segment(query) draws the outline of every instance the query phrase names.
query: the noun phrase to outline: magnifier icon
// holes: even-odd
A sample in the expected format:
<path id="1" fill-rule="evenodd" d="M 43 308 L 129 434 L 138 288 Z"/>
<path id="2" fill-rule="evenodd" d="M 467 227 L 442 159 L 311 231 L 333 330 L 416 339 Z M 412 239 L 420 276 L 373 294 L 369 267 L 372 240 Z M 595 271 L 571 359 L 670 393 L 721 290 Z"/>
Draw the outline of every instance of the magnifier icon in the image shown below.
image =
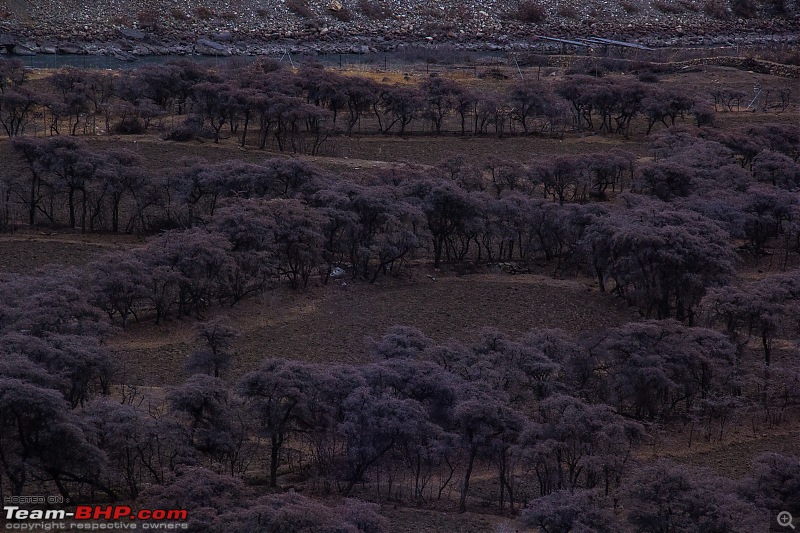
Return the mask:
<path id="1" fill-rule="evenodd" d="M 796 528 L 793 524 L 793 519 L 792 514 L 786 511 L 781 511 L 777 516 L 777 521 L 780 526 L 785 527 L 789 527 L 793 530 Z"/>

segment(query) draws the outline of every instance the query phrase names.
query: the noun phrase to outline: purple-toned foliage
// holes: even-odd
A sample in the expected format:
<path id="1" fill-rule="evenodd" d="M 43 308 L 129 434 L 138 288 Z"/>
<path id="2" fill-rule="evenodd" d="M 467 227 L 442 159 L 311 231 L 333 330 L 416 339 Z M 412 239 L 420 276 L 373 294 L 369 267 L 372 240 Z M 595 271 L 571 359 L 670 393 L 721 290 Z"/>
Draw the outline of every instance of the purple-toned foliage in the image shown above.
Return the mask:
<path id="1" fill-rule="evenodd" d="M 621 413 L 640 419 L 670 419 L 703 408 L 704 401 L 732 395 L 739 389 L 737 349 L 722 333 L 703 328 L 689 328 L 675 321 L 648 321 L 611 329 L 602 334 L 588 335 L 582 341 L 585 352 L 569 363 L 567 379 L 580 388 L 584 397 L 593 402 L 602 402 L 613 406 Z"/>
<path id="2" fill-rule="evenodd" d="M 93 401 L 80 411 L 81 424 L 89 441 L 103 452 L 108 465 L 97 478 L 105 485 L 113 488 L 116 494 L 136 498 L 148 486 L 161 484 L 178 465 L 194 461 L 188 439 L 182 428 L 168 419 L 154 417 L 140 408 L 103 398 Z"/>
<path id="3" fill-rule="evenodd" d="M 110 386 L 110 381 L 114 367 L 114 363 L 107 348 L 103 347 L 97 338 L 89 336 L 52 333 L 41 337 L 15 333 L 0 336 L 0 354 L 15 354 L 22 355 L 39 366 L 54 379 L 57 384 L 54 388 L 61 392 L 72 408 L 83 404 L 97 393 L 107 394 Z"/>
<path id="4" fill-rule="evenodd" d="M 221 515 L 215 522 L 215 527 L 209 530 L 215 533 L 248 533 L 256 531 L 265 531 L 287 533 L 383 533 L 388 530 L 388 523 L 378 512 L 377 507 L 355 500 L 345 500 L 337 507 L 330 507 L 312 499 L 296 494 L 268 495 L 248 503 L 245 509 Z"/>
<path id="5" fill-rule="evenodd" d="M 230 273 L 233 269 L 234 263 L 231 253 L 231 244 L 223 235 L 201 228 L 194 228 L 189 230 L 169 232 L 149 242 L 142 259 L 149 268 L 148 297 L 156 308 L 157 320 L 166 316 L 169 312 L 169 308 L 175 305 L 179 316 L 194 314 L 199 317 L 212 303 L 223 301 L 230 296 Z M 170 298 L 167 293 L 175 295 Z"/>
<path id="6" fill-rule="evenodd" d="M 794 191 L 800 187 L 800 163 L 793 159 L 779 152 L 764 150 L 757 155 L 753 162 L 753 175 L 755 179 L 761 182 L 765 182 L 777 187 Z"/>
<path id="7" fill-rule="evenodd" d="M 13 275 L 0 283 L 0 332 L 14 331 L 35 336 L 46 336 L 50 334 L 101 336 L 108 331 L 108 324 L 101 310 L 91 304 L 90 299 L 91 292 L 84 278 L 77 269 L 64 267 L 52 268 L 38 271 L 36 275 Z"/>
<path id="8" fill-rule="evenodd" d="M 479 385 L 464 390 L 464 398 L 455 407 L 452 415 L 462 444 L 466 450 L 467 463 L 464 470 L 459 503 L 459 512 L 465 512 L 467 508 L 467 500 L 473 472 L 477 458 L 496 457 L 498 449 L 503 453 L 518 439 L 525 426 L 525 417 L 519 412 L 508 406 L 502 401 L 479 389 Z M 503 486 L 508 488 L 506 480 L 500 479 Z M 510 501 L 513 509 L 513 495 Z"/>
<path id="9" fill-rule="evenodd" d="M 196 339 L 203 342 L 204 346 L 198 350 L 194 351 L 187 362 L 187 368 L 219 378 L 222 371 L 226 370 L 230 366 L 233 355 L 230 349 L 233 341 L 239 334 L 239 330 L 233 326 L 227 318 L 221 317 L 200 323 L 195 327 Z"/>
<path id="10" fill-rule="evenodd" d="M 645 317 L 671 318 L 693 322 L 697 305 L 708 289 L 726 285 L 733 277 L 735 256 L 727 236 L 713 221 L 692 212 L 666 209 L 664 205 L 645 203 L 639 207 L 608 217 L 595 220 L 588 229 L 582 243 L 603 290 L 609 280 L 615 283 L 614 291 L 639 308 Z"/>
<path id="11" fill-rule="evenodd" d="M 343 418 L 338 422 L 337 431 L 342 437 L 345 445 L 342 460 L 342 475 L 346 483 L 342 490 L 343 495 L 349 495 L 356 484 L 362 480 L 369 469 L 395 447 L 416 443 L 422 436 L 435 433 L 435 426 L 430 422 L 425 409 L 419 401 L 373 387 L 362 387 L 352 391 L 346 398 L 342 406 Z"/>
<path id="12" fill-rule="evenodd" d="M 796 513 L 800 508 L 800 459 L 795 456 L 789 456 L 767 451 L 754 459 L 752 466 L 752 475 L 742 482 L 741 491 L 749 498 L 773 512 L 788 511 Z"/>
<path id="13" fill-rule="evenodd" d="M 530 502 L 527 509 L 523 513 L 523 519 L 527 525 L 539 528 L 542 533 L 560 533 L 583 532 L 614 533 L 623 529 L 620 519 L 612 509 L 612 504 L 602 497 L 595 491 L 583 489 L 566 489 L 553 492 Z"/>
<path id="14" fill-rule="evenodd" d="M 546 495 L 557 490 L 584 488 L 602 488 L 606 496 L 619 486 L 635 444 L 639 442 L 644 433 L 643 427 L 622 417 L 609 406 L 604 404 L 589 404 L 570 396 L 558 394 L 541 401 L 532 417 L 534 422 L 527 427 L 521 439 L 525 445 L 521 452 L 526 458 L 529 470 L 537 481 L 540 495 Z"/>
<path id="15" fill-rule="evenodd" d="M 218 378 L 203 374 L 195 374 L 180 386 L 171 390 L 167 396 L 173 415 L 181 425 L 187 437 L 187 442 L 202 455 L 198 457 L 203 465 L 226 471 L 231 475 L 242 476 L 256 461 L 260 446 L 259 440 L 253 438 L 259 431 L 244 399 L 229 390 L 226 384 Z"/>
<path id="16" fill-rule="evenodd" d="M 53 483 L 64 498 L 70 501 L 74 491 L 84 486 L 92 486 L 114 499 L 115 492 L 99 480 L 99 473 L 105 465 L 105 457 L 99 449 L 89 442 L 79 425 L 77 417 L 70 409 L 62 394 L 52 389 L 46 389 L 16 378 L 0 377 L 0 466 L 3 476 L 10 484 L 9 490 L 12 495 L 22 495 L 35 483 Z"/>
<path id="17" fill-rule="evenodd" d="M 378 340 L 369 339 L 368 344 L 369 351 L 379 360 L 386 360 L 398 358 L 420 359 L 433 345 L 433 341 L 422 333 L 419 329 L 405 326 L 394 326 Z"/>
<path id="18" fill-rule="evenodd" d="M 161 484 L 152 485 L 143 492 L 139 501 L 154 508 L 187 509 L 190 530 L 205 533 L 228 531 L 236 531 L 233 516 L 241 516 L 242 510 L 248 503 L 249 492 L 241 480 L 230 476 L 220 474 L 201 467 L 183 467 L 178 469 Z M 231 524 L 231 529 L 218 529 L 216 524 Z M 257 526 L 247 531 L 258 531 Z"/>
<path id="19" fill-rule="evenodd" d="M 314 397 L 318 392 L 319 370 L 315 367 L 301 362 L 278 359 L 265 359 L 258 370 L 244 375 L 237 384 L 237 392 L 244 397 L 261 434 L 270 440 L 269 472 L 270 486 L 276 488 L 279 464 L 282 448 L 288 437 L 305 430 L 309 426 L 307 421 L 313 414 L 312 410 Z"/>
<path id="20" fill-rule="evenodd" d="M 708 321 L 721 327 L 738 343 L 745 345 L 750 336 L 756 336 L 761 342 L 766 364 L 770 364 L 773 340 L 779 332 L 796 333 L 796 322 L 791 318 L 797 311 L 800 300 L 800 272 L 796 271 L 772 275 L 759 280 L 747 282 L 734 287 L 711 290 L 703 301 L 703 306 L 706 310 Z"/>
<path id="21" fill-rule="evenodd" d="M 714 475 L 704 470 L 662 461 L 653 465 L 640 468 L 627 485 L 626 506 L 629 510 L 628 520 L 635 529 L 643 533 L 656 533 L 684 531 L 690 532 L 725 533 L 748 532 L 763 529 L 768 523 L 768 515 L 737 496 L 731 481 Z"/>

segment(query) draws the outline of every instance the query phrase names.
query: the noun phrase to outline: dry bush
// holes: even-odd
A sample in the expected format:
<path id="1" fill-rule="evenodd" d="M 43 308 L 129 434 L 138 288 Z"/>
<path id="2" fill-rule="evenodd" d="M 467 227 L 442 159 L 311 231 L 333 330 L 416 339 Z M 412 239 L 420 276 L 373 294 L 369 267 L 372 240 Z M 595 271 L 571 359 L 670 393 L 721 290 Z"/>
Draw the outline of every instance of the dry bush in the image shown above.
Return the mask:
<path id="1" fill-rule="evenodd" d="M 137 21 L 140 28 L 148 29 L 153 30 L 157 28 L 159 24 L 159 19 L 158 12 L 151 9 L 140 11 L 137 15 Z"/>
<path id="2" fill-rule="evenodd" d="M 565 18 L 574 19 L 579 19 L 579 14 L 578 10 L 574 6 L 568 5 L 563 5 L 558 8 L 558 15 Z"/>
<path id="3" fill-rule="evenodd" d="M 220 18 L 227 21 L 233 21 L 237 19 L 238 18 L 238 14 L 234 12 L 230 11 L 226 11 L 226 12 L 221 13 Z"/>
<path id="4" fill-rule="evenodd" d="M 653 3 L 653 7 L 659 11 L 666 14 L 681 14 L 686 10 L 680 5 L 675 4 L 662 0 L 657 0 Z"/>
<path id="5" fill-rule="evenodd" d="M 721 20 L 727 20 L 730 16 L 730 12 L 724 0 L 707 0 L 704 7 L 705 14 L 711 17 Z"/>
<path id="6" fill-rule="evenodd" d="M 170 10 L 170 14 L 174 19 L 179 20 L 187 20 L 188 18 L 187 14 L 181 9 L 179 8 L 173 8 Z"/>
<path id="7" fill-rule="evenodd" d="M 502 80 L 506 80 L 511 77 L 498 68 L 491 68 L 486 70 L 485 70 L 478 73 L 478 78 L 483 79 Z"/>
<path id="8" fill-rule="evenodd" d="M 336 19 L 341 22 L 350 22 L 352 19 L 352 14 L 347 8 L 343 8 L 335 11 L 331 11 L 331 15 Z"/>
<path id="9" fill-rule="evenodd" d="M 372 20 L 383 20 L 392 16 L 390 8 L 383 3 L 373 0 L 359 0 L 358 5 L 360 12 L 366 17 Z"/>
<path id="10" fill-rule="evenodd" d="M 765 0 L 764 5 L 768 7 L 773 14 L 784 16 L 797 9 L 797 4 L 796 0 Z"/>
<path id="11" fill-rule="evenodd" d="M 547 18 L 547 13 L 544 6 L 532 0 L 528 0 L 520 3 L 516 15 L 517 19 L 523 22 L 530 23 L 543 23 Z"/>
<path id="12" fill-rule="evenodd" d="M 691 0 L 679 0 L 679 4 L 687 11 L 696 12 L 700 12 L 700 6 Z"/>
<path id="13" fill-rule="evenodd" d="M 640 10 L 639 6 L 635 3 L 626 1 L 620 3 L 622 8 L 626 13 L 631 14 L 637 14 Z"/>
<path id="14" fill-rule="evenodd" d="M 757 3 L 753 0 L 731 0 L 731 11 L 737 16 L 743 18 L 752 18 L 756 16 L 757 12 Z"/>
<path id="15" fill-rule="evenodd" d="M 314 19 L 314 14 L 311 10 L 308 4 L 307 0 L 288 0 L 286 4 L 289 10 L 297 16 L 310 19 Z"/>
<path id="16" fill-rule="evenodd" d="M 196 16 L 202 20 L 209 20 L 215 16 L 214 12 L 208 8 L 204 6 L 199 6 L 195 11 Z"/>
<path id="17" fill-rule="evenodd" d="M 431 19 L 440 19 L 446 16 L 443 10 L 433 7 L 427 7 L 419 10 L 418 14 L 419 14 L 421 18 L 430 20 Z"/>

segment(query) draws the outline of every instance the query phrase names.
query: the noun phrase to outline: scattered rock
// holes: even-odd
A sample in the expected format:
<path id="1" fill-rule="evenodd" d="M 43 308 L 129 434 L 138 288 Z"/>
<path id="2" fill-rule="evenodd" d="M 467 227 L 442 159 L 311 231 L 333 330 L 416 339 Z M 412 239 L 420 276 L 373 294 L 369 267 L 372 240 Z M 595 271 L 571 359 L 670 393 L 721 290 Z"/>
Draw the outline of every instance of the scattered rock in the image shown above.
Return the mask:
<path id="1" fill-rule="evenodd" d="M 562 17 L 554 5 L 545 3 L 548 17 L 540 24 L 533 26 L 508 16 L 518 6 L 518 0 L 495 0 L 466 4 L 459 0 L 438 0 L 434 4 L 424 0 L 383 0 L 392 15 L 373 19 L 353 8 L 345 23 L 339 13 L 355 2 L 340 0 L 313 0 L 313 7 L 338 14 L 310 18 L 297 16 L 289 11 L 287 1 L 254 3 L 209 0 L 201 4 L 217 16 L 200 19 L 192 8 L 201 3 L 183 2 L 180 9 L 184 16 L 176 17 L 171 14 L 175 7 L 174 0 L 153 0 L 145 5 L 157 16 L 145 26 L 141 19 L 142 4 L 117 0 L 95 0 L 76 8 L 72 2 L 25 1 L 27 15 L 37 22 L 33 25 L 13 18 L 2 20 L 2 33 L 11 36 L 13 44 L 29 41 L 32 50 L 41 53 L 86 53 L 109 54 L 111 49 L 176 55 L 197 53 L 213 55 L 252 54 L 293 46 L 306 53 L 330 53 L 334 51 L 361 53 L 378 48 L 382 51 L 393 51 L 400 44 L 420 45 L 446 42 L 462 50 L 507 50 L 530 46 L 532 33 L 556 36 L 599 35 L 651 45 L 704 46 L 769 43 L 777 41 L 782 45 L 793 46 L 800 40 L 796 31 L 796 21 L 790 17 L 773 17 L 761 8 L 757 17 L 742 21 L 721 21 L 705 15 L 704 10 L 663 13 L 649 3 L 638 3 L 636 12 L 625 12 L 621 3 L 598 0 L 568 3 L 579 16 Z M 196 39 L 198 35 L 207 35 L 207 40 Z"/>
<path id="2" fill-rule="evenodd" d="M 206 38 L 201 38 L 196 41 L 195 48 L 196 53 L 203 55 L 220 56 L 232 55 L 231 49 L 221 44 Z"/>
<path id="3" fill-rule="evenodd" d="M 62 44 L 57 47 L 55 53 L 62 54 L 77 55 L 86 53 L 85 49 L 80 46 L 72 44 Z"/>
<path id="4" fill-rule="evenodd" d="M 139 41 L 143 40 L 146 36 L 145 33 L 140 30 L 133 28 L 120 28 L 118 31 L 121 36 L 128 39 Z"/>

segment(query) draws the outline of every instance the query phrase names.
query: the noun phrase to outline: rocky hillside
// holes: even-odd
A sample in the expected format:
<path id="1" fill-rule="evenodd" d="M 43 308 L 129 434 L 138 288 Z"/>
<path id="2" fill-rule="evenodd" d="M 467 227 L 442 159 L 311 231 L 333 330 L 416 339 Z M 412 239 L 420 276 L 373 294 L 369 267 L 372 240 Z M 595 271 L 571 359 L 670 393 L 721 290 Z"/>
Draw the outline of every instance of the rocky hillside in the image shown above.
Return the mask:
<path id="1" fill-rule="evenodd" d="M 139 3 L 123 0 L 0 0 L 0 33 L 22 40 L 35 49 L 47 44 L 144 41 L 155 54 L 165 51 L 158 47 L 195 45 L 200 37 L 222 45 L 228 52 L 245 51 L 258 44 L 277 43 L 312 46 L 322 50 L 345 46 L 352 52 L 375 48 L 386 50 L 401 42 L 445 42 L 477 47 L 500 46 L 539 34 L 564 37 L 594 35 L 663 44 L 712 44 L 737 39 L 753 40 L 797 32 L 799 25 L 797 0 L 373 0 L 147 0 Z"/>

